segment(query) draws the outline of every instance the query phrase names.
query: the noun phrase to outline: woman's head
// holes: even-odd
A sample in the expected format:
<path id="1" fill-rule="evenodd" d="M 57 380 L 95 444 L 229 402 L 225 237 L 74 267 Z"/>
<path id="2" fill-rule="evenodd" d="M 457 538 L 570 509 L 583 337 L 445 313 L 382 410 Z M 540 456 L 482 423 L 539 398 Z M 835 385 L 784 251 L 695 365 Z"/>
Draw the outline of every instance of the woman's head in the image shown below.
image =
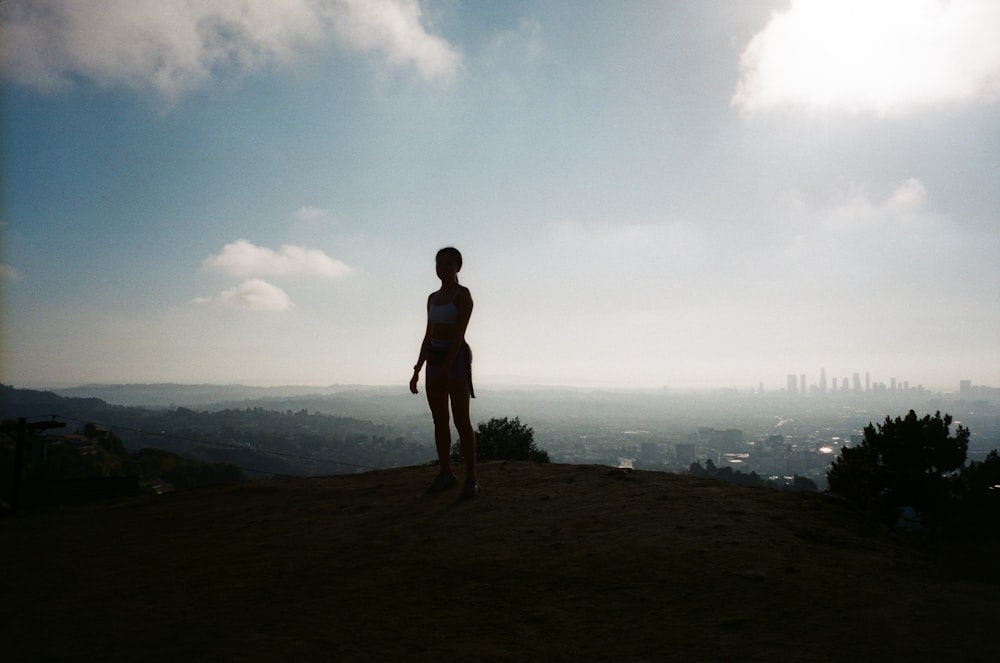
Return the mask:
<path id="1" fill-rule="evenodd" d="M 439 278 L 457 280 L 457 273 L 461 270 L 462 264 L 462 255 L 455 247 L 446 247 L 441 249 L 437 252 L 435 260 L 436 264 L 436 270 Z"/>
<path id="2" fill-rule="evenodd" d="M 462 255 L 458 249 L 449 246 L 439 250 L 436 255 L 436 261 L 440 261 L 443 257 L 453 260 L 458 270 L 460 270 L 462 265 Z"/>

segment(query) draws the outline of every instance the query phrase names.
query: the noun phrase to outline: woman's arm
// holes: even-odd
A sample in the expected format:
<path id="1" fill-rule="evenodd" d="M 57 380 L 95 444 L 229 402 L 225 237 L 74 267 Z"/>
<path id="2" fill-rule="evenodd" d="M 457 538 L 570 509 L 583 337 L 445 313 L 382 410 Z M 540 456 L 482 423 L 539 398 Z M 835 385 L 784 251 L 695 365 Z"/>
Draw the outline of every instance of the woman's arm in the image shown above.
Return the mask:
<path id="1" fill-rule="evenodd" d="M 445 370 L 449 372 L 455 361 L 465 344 L 465 335 L 471 316 L 474 304 L 470 292 L 468 288 L 462 288 L 455 298 L 455 304 L 457 311 L 456 327 L 449 350 L 444 363 Z"/>
<path id="2" fill-rule="evenodd" d="M 426 360 L 426 350 L 431 334 L 432 326 L 428 318 L 425 328 L 425 333 L 421 343 L 416 363 L 413 368 L 413 373 L 409 385 L 411 393 L 415 394 L 419 393 L 417 385 L 419 380 L 419 374 L 422 367 Z M 430 306 L 430 297 L 429 295 L 427 306 Z"/>

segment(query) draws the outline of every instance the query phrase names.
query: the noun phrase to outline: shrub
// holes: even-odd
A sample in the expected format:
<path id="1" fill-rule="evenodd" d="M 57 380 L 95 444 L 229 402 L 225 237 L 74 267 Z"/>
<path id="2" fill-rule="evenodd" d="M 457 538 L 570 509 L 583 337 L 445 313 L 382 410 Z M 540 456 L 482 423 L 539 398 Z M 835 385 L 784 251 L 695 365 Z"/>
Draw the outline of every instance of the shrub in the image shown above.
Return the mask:
<path id="1" fill-rule="evenodd" d="M 533 429 L 523 425 L 517 417 L 512 420 L 505 418 L 492 418 L 487 422 L 478 424 L 476 434 L 477 461 L 504 460 L 528 460 L 547 463 L 549 459 L 547 452 L 539 449 L 535 446 Z M 456 444 L 452 446 L 451 456 L 454 461 L 461 461 L 461 446 Z"/>

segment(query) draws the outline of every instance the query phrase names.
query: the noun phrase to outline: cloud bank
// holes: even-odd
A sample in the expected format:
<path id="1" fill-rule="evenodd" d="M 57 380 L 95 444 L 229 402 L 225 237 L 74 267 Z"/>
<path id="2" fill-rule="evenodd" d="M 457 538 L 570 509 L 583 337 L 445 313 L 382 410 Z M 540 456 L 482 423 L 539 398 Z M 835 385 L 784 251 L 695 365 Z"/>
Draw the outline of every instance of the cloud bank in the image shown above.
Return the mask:
<path id="1" fill-rule="evenodd" d="M 731 104 L 747 113 L 778 107 L 797 107 L 823 111 L 865 112 L 888 117 L 942 104 L 996 102 L 1000 97 L 1000 4 L 994 0 L 836 0 L 794 0 L 787 11 L 775 13 L 764 29 L 753 37 L 740 59 L 741 76 Z"/>
<path id="2" fill-rule="evenodd" d="M 266 247 L 257 246 L 245 239 L 240 239 L 232 243 L 225 245 L 220 253 L 208 257 L 203 263 L 203 268 L 236 276 L 265 275 L 308 274 L 331 279 L 343 278 L 351 273 L 352 269 L 341 261 L 332 258 L 322 251 L 293 245 L 283 245 L 278 252 Z"/>
<path id="3" fill-rule="evenodd" d="M 457 74 L 462 56 L 445 40 L 427 31 L 418 0 L 113 0 L 6 0 L 0 4 L 0 51 L 5 77 L 41 90 L 58 90 L 82 79 L 106 86 L 121 86 L 142 91 L 151 89 L 167 100 L 175 100 L 220 74 L 239 75 L 273 65 L 289 65 L 310 50 L 332 44 L 366 56 L 391 68 L 413 68 L 423 80 L 447 80 Z"/>
<path id="4" fill-rule="evenodd" d="M 222 251 L 205 259 L 202 268 L 235 276 L 254 276 L 237 286 L 212 297 L 200 297 L 193 300 L 194 304 L 208 304 L 243 310 L 277 312 L 288 310 L 292 305 L 291 299 L 284 290 L 262 279 L 261 275 L 275 276 L 297 274 L 317 276 L 328 279 L 336 279 L 348 276 L 353 270 L 344 263 L 329 256 L 320 250 L 291 245 L 283 245 L 279 251 L 257 246 L 245 239 L 240 239 L 223 247 Z"/>

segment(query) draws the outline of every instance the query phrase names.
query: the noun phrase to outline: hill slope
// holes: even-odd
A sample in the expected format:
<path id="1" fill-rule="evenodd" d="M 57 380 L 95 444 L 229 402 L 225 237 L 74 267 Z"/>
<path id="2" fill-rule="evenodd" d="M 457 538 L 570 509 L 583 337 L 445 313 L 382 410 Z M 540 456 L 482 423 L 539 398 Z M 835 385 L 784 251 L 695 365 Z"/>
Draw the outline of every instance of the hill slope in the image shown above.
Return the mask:
<path id="1" fill-rule="evenodd" d="M 429 497 L 422 492 L 435 470 L 412 467 L 348 476 L 256 482 L 85 506 L 42 509 L 0 521 L 2 582 L 5 661 L 66 657 L 97 660 L 404 660 L 411 659 L 536 660 L 977 660 L 993 659 L 992 632 L 1000 615 L 996 582 L 974 581 L 976 568 L 956 576 L 885 531 L 866 523 L 840 502 L 815 494 L 779 493 L 675 475 L 587 466 L 490 463 L 482 467 L 483 496 L 474 501 L 457 501 L 457 492 Z"/>

